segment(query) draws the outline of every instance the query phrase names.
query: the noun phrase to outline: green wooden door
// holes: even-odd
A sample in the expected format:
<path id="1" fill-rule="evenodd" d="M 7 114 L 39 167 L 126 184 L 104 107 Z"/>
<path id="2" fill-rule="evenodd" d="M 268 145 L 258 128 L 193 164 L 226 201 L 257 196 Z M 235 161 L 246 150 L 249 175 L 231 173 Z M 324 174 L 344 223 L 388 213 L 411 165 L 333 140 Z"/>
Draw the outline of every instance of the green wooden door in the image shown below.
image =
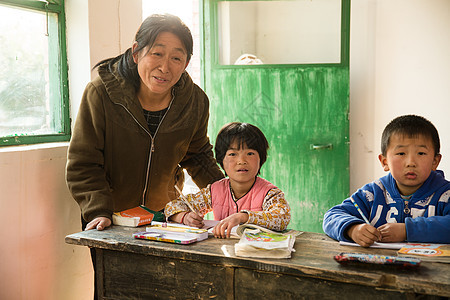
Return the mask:
<path id="1" fill-rule="evenodd" d="M 254 65 L 239 65 L 231 64 L 232 59 L 222 58 L 233 51 L 233 46 L 225 40 L 237 41 L 239 37 L 233 35 L 233 15 L 246 12 L 238 7 L 230 10 L 225 1 L 205 0 L 201 2 L 203 52 L 202 57 L 202 84 L 211 101 L 209 128 L 209 134 L 213 143 L 219 130 L 224 124 L 234 121 L 247 122 L 258 126 L 267 137 L 270 147 L 267 161 L 261 171 L 261 176 L 272 182 L 284 191 L 291 207 L 292 218 L 289 228 L 307 231 L 322 232 L 323 215 L 332 206 L 342 201 L 349 194 L 349 127 L 348 120 L 349 98 L 349 70 L 348 61 L 349 13 L 350 3 L 346 0 L 329 0 L 337 1 L 339 6 L 338 15 L 339 22 L 338 59 L 334 62 L 326 62 L 337 58 L 325 58 L 323 63 L 314 61 L 315 57 L 306 63 L 295 63 L 296 54 L 288 42 L 272 40 L 267 48 L 275 48 L 275 55 L 265 54 L 261 56 L 270 63 Z M 297 1 L 277 1 L 289 6 Z M 288 57 L 294 62 L 276 63 Z M 224 16 L 232 21 L 219 21 Z M 225 30 L 221 27 L 225 22 L 229 25 Z M 253 1 L 238 1 L 246 5 Z M 248 39 L 244 37 L 242 43 L 247 43 Z M 332 43 L 336 48 L 336 39 Z M 260 3 L 269 1 L 254 1 Z M 243 16 L 237 16 L 241 21 Z"/>

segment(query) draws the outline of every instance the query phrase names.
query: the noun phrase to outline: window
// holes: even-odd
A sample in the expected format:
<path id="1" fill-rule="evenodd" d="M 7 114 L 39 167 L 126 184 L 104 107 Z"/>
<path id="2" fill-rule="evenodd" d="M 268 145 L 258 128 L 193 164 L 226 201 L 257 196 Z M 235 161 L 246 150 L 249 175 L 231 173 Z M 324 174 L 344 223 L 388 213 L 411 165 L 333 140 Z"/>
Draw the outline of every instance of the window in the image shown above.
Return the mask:
<path id="1" fill-rule="evenodd" d="M 70 137 L 70 127 L 68 97 L 67 66 L 65 39 L 65 29 L 64 0 L 39 1 L 35 0 L 0 0 L 0 55 L 0 146 L 62 141 L 67 141 Z"/>
<path id="2" fill-rule="evenodd" d="M 322 0 L 318 1 L 306 0 L 279 0 L 275 1 L 218 1 L 219 64 L 224 65 L 287 64 L 339 63 L 341 47 L 341 0 Z"/>

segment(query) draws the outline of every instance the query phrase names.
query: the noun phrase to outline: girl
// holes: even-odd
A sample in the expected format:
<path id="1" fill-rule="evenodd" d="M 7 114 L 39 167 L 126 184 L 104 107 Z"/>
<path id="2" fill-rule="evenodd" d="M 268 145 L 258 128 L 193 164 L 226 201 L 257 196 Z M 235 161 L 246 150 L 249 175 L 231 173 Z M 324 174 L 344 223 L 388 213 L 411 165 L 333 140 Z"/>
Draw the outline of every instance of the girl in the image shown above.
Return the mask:
<path id="1" fill-rule="evenodd" d="M 240 224 L 247 223 L 256 224 L 274 230 L 285 230 L 290 220 L 290 208 L 281 190 L 266 180 L 258 177 L 261 167 L 266 160 L 267 155 L 268 143 L 263 133 L 256 127 L 247 123 L 232 122 L 226 125 L 221 129 L 217 137 L 215 148 L 216 159 L 228 177 L 207 186 L 195 194 L 191 194 L 184 200 L 180 197 L 168 203 L 165 208 L 165 214 L 168 220 L 196 227 L 203 227 L 203 216 L 213 210 L 214 219 L 220 221 L 213 229 L 214 236 L 222 238 L 229 237 L 233 227 Z M 183 201 L 188 202 L 195 211 L 191 211 Z"/>

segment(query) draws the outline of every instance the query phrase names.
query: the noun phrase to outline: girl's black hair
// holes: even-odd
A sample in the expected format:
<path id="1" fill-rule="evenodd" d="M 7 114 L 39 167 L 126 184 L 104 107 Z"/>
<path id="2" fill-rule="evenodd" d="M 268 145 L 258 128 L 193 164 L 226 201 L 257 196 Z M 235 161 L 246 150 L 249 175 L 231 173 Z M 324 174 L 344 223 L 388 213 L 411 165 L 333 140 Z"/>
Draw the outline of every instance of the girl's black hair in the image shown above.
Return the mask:
<path id="1" fill-rule="evenodd" d="M 193 42 L 192 35 L 188 27 L 176 16 L 168 14 L 154 14 L 145 19 L 140 26 L 135 36 L 135 42 L 137 42 L 137 46 L 133 53 L 131 48 L 129 48 L 122 54 L 116 57 L 103 60 L 97 63 L 93 68 L 94 69 L 100 65 L 107 64 L 107 67 L 111 70 L 114 63 L 118 62 L 118 69 L 119 75 L 132 83 L 136 90 L 140 87 L 140 78 L 137 69 L 137 65 L 133 59 L 133 54 L 141 51 L 148 46 L 148 50 L 152 47 L 158 35 L 163 32 L 169 32 L 175 34 L 182 42 L 187 52 L 187 62 L 189 62 L 193 52 Z"/>
<path id="2" fill-rule="evenodd" d="M 239 149 L 245 144 L 247 148 L 255 150 L 258 152 L 260 159 L 260 170 L 267 158 L 267 151 L 269 147 L 268 142 L 261 130 L 255 126 L 248 123 L 234 122 L 227 124 L 222 128 L 218 134 L 215 145 L 215 152 L 216 160 L 223 169 L 223 160 L 232 143 L 237 142 Z"/>
<path id="3" fill-rule="evenodd" d="M 381 143 L 381 149 L 382 155 L 386 156 L 387 149 L 389 145 L 390 139 L 393 134 L 398 134 L 403 135 L 409 137 L 414 137 L 421 136 L 432 139 L 431 140 L 434 148 L 435 156 L 440 154 L 440 141 L 437 129 L 435 127 L 431 122 L 423 117 L 415 115 L 404 115 L 396 118 L 391 121 L 385 128 L 382 134 Z"/>

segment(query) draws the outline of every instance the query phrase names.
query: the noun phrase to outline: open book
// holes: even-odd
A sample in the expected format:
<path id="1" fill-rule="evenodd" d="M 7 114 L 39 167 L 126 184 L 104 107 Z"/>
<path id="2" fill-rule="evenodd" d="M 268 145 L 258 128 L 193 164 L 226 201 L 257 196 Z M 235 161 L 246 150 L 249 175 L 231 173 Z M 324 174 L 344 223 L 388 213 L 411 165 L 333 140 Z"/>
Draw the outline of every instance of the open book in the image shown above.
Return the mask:
<path id="1" fill-rule="evenodd" d="M 291 253 L 295 251 L 294 246 L 295 240 L 297 235 L 302 233 L 298 231 L 292 230 L 281 232 L 274 231 L 254 224 L 244 224 L 236 227 L 236 233 L 240 238 L 239 242 L 235 244 L 235 252 L 236 256 L 246 257 L 267 258 L 291 258 Z"/>

